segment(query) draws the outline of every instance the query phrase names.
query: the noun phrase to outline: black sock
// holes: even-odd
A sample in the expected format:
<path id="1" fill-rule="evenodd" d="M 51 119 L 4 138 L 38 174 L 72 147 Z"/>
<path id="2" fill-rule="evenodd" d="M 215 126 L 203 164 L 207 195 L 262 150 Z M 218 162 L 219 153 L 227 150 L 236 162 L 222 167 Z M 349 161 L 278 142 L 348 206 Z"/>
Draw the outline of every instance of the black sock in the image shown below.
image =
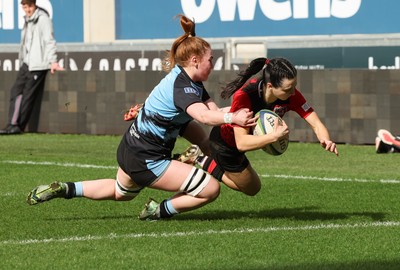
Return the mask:
<path id="1" fill-rule="evenodd" d="M 166 206 L 167 200 L 164 200 L 160 203 L 159 208 L 159 217 L 162 218 L 170 218 L 174 215 L 168 212 Z"/>
<path id="2" fill-rule="evenodd" d="M 201 166 L 203 166 L 203 162 L 208 159 L 209 159 L 208 156 L 201 155 L 197 157 L 195 161 L 195 163 Z"/>
<path id="3" fill-rule="evenodd" d="M 74 197 L 75 197 L 76 194 L 75 189 L 75 184 L 72 182 L 67 182 L 65 183 L 67 186 L 65 198 L 68 199 L 70 199 Z"/>

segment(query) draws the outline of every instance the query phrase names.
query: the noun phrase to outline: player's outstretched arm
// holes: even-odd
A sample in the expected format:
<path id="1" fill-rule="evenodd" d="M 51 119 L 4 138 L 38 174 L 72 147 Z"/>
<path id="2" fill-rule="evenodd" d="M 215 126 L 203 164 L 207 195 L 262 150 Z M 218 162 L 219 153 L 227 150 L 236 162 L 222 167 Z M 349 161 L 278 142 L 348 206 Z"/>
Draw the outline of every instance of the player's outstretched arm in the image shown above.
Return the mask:
<path id="1" fill-rule="evenodd" d="M 339 154 L 336 144 L 330 138 L 329 132 L 325 126 L 321 121 L 316 112 L 312 112 L 310 115 L 305 118 L 305 119 L 311 127 L 316 135 L 319 141 L 321 146 L 327 151 L 331 152 L 338 156 Z"/>
<path id="2" fill-rule="evenodd" d="M 256 121 L 257 117 L 254 117 L 252 112 L 247 109 L 241 109 L 235 112 L 231 113 L 226 113 L 226 112 L 210 110 L 205 104 L 199 102 L 191 105 L 187 107 L 187 113 L 196 120 L 203 124 L 212 126 L 221 125 L 225 123 L 231 123 L 239 125 L 245 127 L 251 127 L 256 125 Z"/>

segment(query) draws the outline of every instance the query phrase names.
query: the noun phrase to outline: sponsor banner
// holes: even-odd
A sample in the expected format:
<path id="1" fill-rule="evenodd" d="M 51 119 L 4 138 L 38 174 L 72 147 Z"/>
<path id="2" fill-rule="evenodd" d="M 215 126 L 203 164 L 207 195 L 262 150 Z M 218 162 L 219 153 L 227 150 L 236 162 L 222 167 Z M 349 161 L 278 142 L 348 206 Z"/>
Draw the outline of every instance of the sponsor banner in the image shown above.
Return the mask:
<path id="1" fill-rule="evenodd" d="M 48 12 L 53 21 L 54 32 L 55 38 L 57 42 L 83 42 L 83 0 L 37 0 L 36 4 Z M 21 38 L 20 36 L 24 21 L 23 17 L 25 14 L 21 7 L 20 0 L 0 0 L 0 43 L 20 43 Z"/>
<path id="2" fill-rule="evenodd" d="M 369 69 L 400 69 L 400 46 L 386 46 L 384 47 L 345 47 L 323 48 L 307 48 L 285 49 L 272 49 L 268 50 L 268 57 L 283 57 L 288 58 L 291 62 L 295 64 L 297 69 L 319 69 L 342 68 Z"/>
<path id="3" fill-rule="evenodd" d="M 391 47 L 349 47 L 327 48 L 309 48 L 287 49 L 268 49 L 268 58 L 279 57 L 283 57 L 287 58 L 295 65 L 297 69 L 320 69 L 343 68 L 368 69 L 400 69 L 400 46 L 395 46 Z M 88 71 L 92 70 L 109 71 L 131 70 L 146 71 L 154 71 L 161 70 L 161 63 L 165 55 L 165 51 L 110 51 L 106 52 L 58 52 L 59 63 L 68 70 L 75 71 Z M 12 71 L 19 70 L 19 62 L 17 53 L 0 53 L 0 71 Z M 224 61 L 225 55 L 223 49 L 213 50 L 214 60 L 214 70 L 225 70 Z M 229 69 L 244 69 L 246 64 L 233 64 Z"/>
<path id="4" fill-rule="evenodd" d="M 154 39 L 172 39 L 182 34 L 178 19 L 173 17 L 178 14 L 184 14 L 196 21 L 196 27 L 197 35 L 205 38 L 250 37 L 313 35 L 377 34 L 400 33 L 400 25 L 398 21 L 398 10 L 400 10 L 400 1 L 396 0 L 249 0 L 176 0 L 172 1 L 158 0 L 147 1 L 139 0 L 115 0 L 115 40 Z M 83 0 L 37 0 L 38 5 L 48 10 L 53 20 L 55 37 L 58 42 L 84 42 L 84 23 L 90 24 L 89 18 L 84 22 Z M 0 43 L 20 43 L 20 30 L 23 24 L 23 12 L 19 0 L 0 0 Z M 102 28 L 100 23 L 97 27 Z"/>
<path id="5" fill-rule="evenodd" d="M 174 21 L 173 16 L 183 13 L 197 22 L 196 30 L 198 35 L 204 37 L 245 37 L 307 35 L 364 34 L 400 33 L 400 25 L 398 21 L 398 12 L 400 8 L 400 1 L 396 0 L 260 0 L 187 0 L 166 1 L 164 0 L 152 1 L 126 0 L 116 0 L 116 8 L 117 12 L 116 21 L 116 39 L 135 39 L 174 38 L 182 34 L 178 19 Z"/>
<path id="6" fill-rule="evenodd" d="M 64 67 L 66 70 L 75 71 L 89 71 L 93 70 L 108 71 L 118 71 L 123 70 L 128 71 L 132 70 L 143 71 L 156 71 L 161 70 L 161 63 L 165 56 L 165 51 L 114 51 L 110 52 L 59 52 L 57 53 L 60 65 Z M 18 53 L 0 53 L 0 71 L 15 71 L 19 70 Z M 215 60 L 215 70 L 224 70 L 223 61 L 223 50 L 214 50 L 213 53 Z"/>

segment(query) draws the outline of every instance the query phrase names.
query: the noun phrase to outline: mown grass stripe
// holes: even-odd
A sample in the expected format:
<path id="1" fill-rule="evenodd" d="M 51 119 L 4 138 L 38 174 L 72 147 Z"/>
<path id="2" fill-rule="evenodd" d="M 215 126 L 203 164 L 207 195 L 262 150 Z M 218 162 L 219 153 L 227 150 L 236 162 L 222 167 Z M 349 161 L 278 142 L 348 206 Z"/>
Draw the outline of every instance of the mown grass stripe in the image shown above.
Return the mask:
<path id="1" fill-rule="evenodd" d="M 310 180 L 326 181 L 337 182 L 354 182 L 367 183 L 376 182 L 392 184 L 400 184 L 400 179 L 357 179 L 334 177 L 319 177 L 299 175 L 270 174 L 262 174 L 261 177 L 266 178 L 276 178 L 287 179 Z M 70 163 L 51 162 L 47 161 L 40 162 L 28 161 L 20 161 L 6 160 L 0 162 L 5 163 L 11 164 L 30 165 L 36 165 L 53 166 L 70 167 L 96 169 L 117 169 L 117 166 L 109 166 L 88 164 Z"/>
<path id="2" fill-rule="evenodd" d="M 75 242 L 96 241 L 101 240 L 99 241 L 118 239 L 149 238 L 170 238 L 179 237 L 202 236 L 207 235 L 230 234 L 262 233 L 267 233 L 285 231 L 305 231 L 318 230 L 341 229 L 354 229 L 363 228 L 386 227 L 400 227 L 400 222 L 390 221 L 385 222 L 360 223 L 354 224 L 329 224 L 311 225 L 295 227 L 277 227 L 255 228 L 241 228 L 229 230 L 214 230 L 200 231 L 178 232 L 143 233 L 131 234 L 122 234 L 120 235 L 113 233 L 107 235 L 91 236 L 93 235 L 81 236 L 76 236 L 65 238 L 32 239 L 20 240 L 8 240 L 0 242 L 0 246 L 13 245 L 20 245 L 39 244 L 54 243 Z"/>

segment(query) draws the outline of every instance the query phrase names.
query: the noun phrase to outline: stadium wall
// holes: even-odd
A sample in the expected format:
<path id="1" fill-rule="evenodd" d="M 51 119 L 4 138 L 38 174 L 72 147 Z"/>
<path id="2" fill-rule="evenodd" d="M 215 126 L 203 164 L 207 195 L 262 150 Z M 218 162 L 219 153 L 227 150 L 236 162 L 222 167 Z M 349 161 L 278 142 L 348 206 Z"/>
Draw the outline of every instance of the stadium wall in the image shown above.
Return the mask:
<path id="1" fill-rule="evenodd" d="M 121 134 L 128 124 L 121 120 L 124 110 L 136 102 L 142 102 L 152 88 L 162 76 L 159 66 L 164 51 L 170 48 L 172 41 L 182 32 L 173 16 L 182 12 L 196 21 L 196 33 L 212 44 L 215 61 L 215 69 L 207 87 L 220 105 L 224 104 L 218 97 L 219 84 L 228 80 L 253 58 L 263 56 L 273 57 L 280 56 L 288 58 L 299 69 L 299 87 L 319 113 L 330 129 L 334 139 L 339 142 L 358 144 L 373 143 L 377 128 L 385 128 L 400 134 L 399 115 L 400 25 L 398 21 L 398 11 L 400 4 L 398 0 L 290 0 L 283 1 L 271 0 L 226 1 L 220 0 L 141 1 L 137 0 L 71 0 L 67 1 L 37 0 L 39 5 L 49 11 L 54 23 L 55 36 L 58 43 L 59 62 L 67 71 L 48 76 L 41 111 L 37 111 L 29 127 L 31 131 L 56 133 Z M 23 13 L 18 0 L 0 0 L 0 127 L 6 123 L 10 87 L 14 81 L 19 65 L 17 54 L 23 20 Z M 304 122 L 290 113 L 287 120 L 292 130 L 291 139 L 298 141 L 316 141 L 314 135 Z"/>
<path id="2" fill-rule="evenodd" d="M 36 111 L 29 125 L 29 131 L 45 133 L 60 133 L 110 135 L 118 135 L 123 133 L 130 123 L 123 121 L 123 114 L 131 105 L 144 101 L 151 90 L 165 74 L 160 71 L 102 71 L 75 72 L 71 71 L 61 72 L 47 77 L 46 86 L 43 96 L 40 113 Z M 318 113 L 329 129 L 334 140 L 341 143 L 360 144 L 373 144 L 378 129 L 383 128 L 399 133 L 400 121 L 400 70 L 374 70 L 334 69 L 336 70 L 300 70 L 298 77 L 298 87 Z M 291 130 L 290 141 L 315 142 L 316 138 L 307 124 L 291 111 L 285 118 Z M 0 127 L 6 126 L 9 104 L 9 90 L 15 80 L 16 72 L 0 72 Z M 212 98 L 221 106 L 229 105 L 229 101 L 219 99 L 219 90 L 221 85 L 231 79 L 237 74 L 233 71 L 220 70 L 212 73 L 206 86 Z"/>

